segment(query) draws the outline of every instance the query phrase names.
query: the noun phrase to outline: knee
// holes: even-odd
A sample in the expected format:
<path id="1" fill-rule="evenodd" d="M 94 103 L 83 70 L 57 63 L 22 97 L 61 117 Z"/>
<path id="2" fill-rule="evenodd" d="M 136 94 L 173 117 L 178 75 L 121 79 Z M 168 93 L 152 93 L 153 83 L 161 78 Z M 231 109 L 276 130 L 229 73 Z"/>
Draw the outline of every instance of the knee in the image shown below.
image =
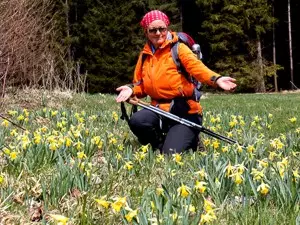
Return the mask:
<path id="1" fill-rule="evenodd" d="M 138 113 L 134 113 L 131 117 L 128 123 L 130 128 L 132 129 L 133 128 L 141 127 L 142 125 L 142 121 L 139 115 L 136 114 Z"/>

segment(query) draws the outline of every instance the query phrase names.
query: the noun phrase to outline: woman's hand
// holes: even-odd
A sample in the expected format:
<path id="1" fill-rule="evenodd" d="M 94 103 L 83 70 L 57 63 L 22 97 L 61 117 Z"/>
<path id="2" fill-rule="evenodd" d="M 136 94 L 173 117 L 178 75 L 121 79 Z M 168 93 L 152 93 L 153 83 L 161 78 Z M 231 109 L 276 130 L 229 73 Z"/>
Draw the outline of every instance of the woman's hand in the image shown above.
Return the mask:
<path id="1" fill-rule="evenodd" d="M 117 102 L 123 102 L 125 101 L 132 95 L 133 91 L 129 86 L 124 85 L 119 87 L 115 90 L 120 92 L 116 99 Z"/>
<path id="2" fill-rule="evenodd" d="M 216 83 L 218 86 L 224 90 L 229 91 L 234 91 L 237 85 L 235 84 L 236 80 L 236 79 L 226 76 L 223 77 L 223 76 L 218 79 L 217 79 Z"/>

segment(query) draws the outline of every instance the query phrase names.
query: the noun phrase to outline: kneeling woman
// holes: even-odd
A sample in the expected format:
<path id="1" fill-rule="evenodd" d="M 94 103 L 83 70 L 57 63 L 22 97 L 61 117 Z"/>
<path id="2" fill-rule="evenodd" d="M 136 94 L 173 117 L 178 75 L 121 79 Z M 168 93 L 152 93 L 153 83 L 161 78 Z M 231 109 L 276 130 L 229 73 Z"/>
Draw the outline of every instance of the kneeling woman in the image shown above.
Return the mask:
<path id="1" fill-rule="evenodd" d="M 202 109 L 199 102 L 192 99 L 194 87 L 182 74 L 178 72 L 176 64 L 173 61 L 171 53 L 171 46 L 178 41 L 178 37 L 175 32 L 168 31 L 169 19 L 162 11 L 154 10 L 147 13 L 142 19 L 141 25 L 148 40 L 141 53 L 134 72 L 133 85 L 123 85 L 116 89 L 120 92 L 116 99 L 117 102 L 122 102 L 133 96 L 140 98 L 150 96 L 152 105 L 175 114 L 200 125 L 202 124 Z M 133 114 L 129 122 L 130 129 L 137 136 L 140 143 L 144 145 L 150 143 L 153 149 L 159 148 L 163 153 L 169 154 L 179 153 L 189 149 L 196 149 L 199 135 L 199 131 L 186 126 L 179 123 L 162 118 L 155 113 L 146 109 L 143 109 Z M 199 82 L 215 87 L 219 87 L 230 92 L 236 88 L 235 79 L 225 76 L 221 76 L 208 68 L 203 64 L 185 44 L 180 43 L 178 47 L 178 56 L 182 65 L 188 73 L 193 75 Z"/>

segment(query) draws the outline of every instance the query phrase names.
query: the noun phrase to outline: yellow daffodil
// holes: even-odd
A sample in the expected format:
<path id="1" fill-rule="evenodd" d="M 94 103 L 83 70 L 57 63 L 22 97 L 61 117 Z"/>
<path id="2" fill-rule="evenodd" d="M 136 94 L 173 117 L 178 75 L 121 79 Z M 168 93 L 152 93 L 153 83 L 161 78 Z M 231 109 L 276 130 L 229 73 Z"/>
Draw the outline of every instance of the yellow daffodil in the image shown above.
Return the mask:
<path id="1" fill-rule="evenodd" d="M 222 152 L 225 153 L 229 151 L 229 147 L 227 146 L 222 146 Z"/>
<path id="2" fill-rule="evenodd" d="M 33 140 L 35 144 L 37 144 L 41 143 L 42 137 L 40 133 L 34 133 L 34 137 Z"/>
<path id="3" fill-rule="evenodd" d="M 210 120 L 211 123 L 216 123 L 217 120 L 215 119 L 217 118 L 211 117 Z"/>
<path id="4" fill-rule="evenodd" d="M 239 126 L 243 126 L 241 127 L 245 126 L 245 121 L 244 120 L 240 120 L 239 124 L 241 125 Z"/>
<path id="5" fill-rule="evenodd" d="M 215 207 L 215 205 L 211 200 L 205 199 L 204 200 L 204 210 L 207 212 L 213 211 Z"/>
<path id="6" fill-rule="evenodd" d="M 58 145 L 57 142 L 51 142 L 49 145 L 49 149 L 53 151 L 56 151 L 58 149 Z"/>
<path id="7" fill-rule="evenodd" d="M 174 169 L 172 170 L 171 171 L 171 175 L 172 177 L 176 176 L 177 173 L 175 169 Z"/>
<path id="8" fill-rule="evenodd" d="M 12 152 L 10 152 L 9 157 L 12 161 L 16 159 L 18 155 L 18 152 L 14 151 Z"/>
<path id="9" fill-rule="evenodd" d="M 13 129 L 10 131 L 10 135 L 16 137 L 18 134 L 17 130 L 15 129 Z"/>
<path id="10" fill-rule="evenodd" d="M 96 115 L 91 115 L 90 117 L 89 115 L 89 120 L 94 121 L 98 118 L 97 117 Z"/>
<path id="11" fill-rule="evenodd" d="M 286 157 L 282 159 L 281 164 L 284 165 L 285 168 L 289 167 L 288 166 L 288 157 Z"/>
<path id="12" fill-rule="evenodd" d="M 78 117 L 77 119 L 79 123 L 84 123 L 85 121 L 86 120 L 82 117 Z"/>
<path id="13" fill-rule="evenodd" d="M 109 139 L 109 144 L 111 144 L 115 145 L 117 143 L 117 139 L 113 137 Z"/>
<path id="14" fill-rule="evenodd" d="M 270 145 L 275 149 L 279 150 L 283 149 L 284 145 L 280 139 L 278 138 L 276 138 L 270 141 Z"/>
<path id="15" fill-rule="evenodd" d="M 116 158 L 118 161 L 122 159 L 122 155 L 120 153 L 116 153 Z"/>
<path id="16" fill-rule="evenodd" d="M 9 121 L 8 121 L 4 119 L 1 124 L 1 126 L 6 127 L 10 126 L 9 125 Z"/>
<path id="17" fill-rule="evenodd" d="M 84 144 L 82 142 L 78 141 L 75 143 L 74 142 L 74 146 L 77 150 L 81 150 L 83 148 Z"/>
<path id="18" fill-rule="evenodd" d="M 252 145 L 248 145 L 247 148 L 247 152 L 249 153 L 253 153 L 255 151 L 255 147 Z"/>
<path id="19" fill-rule="evenodd" d="M 234 183 L 238 185 L 242 183 L 244 178 L 243 177 L 240 173 L 237 172 L 231 175 L 231 176 L 234 182 Z"/>
<path id="20" fill-rule="evenodd" d="M 230 138 L 233 137 L 233 133 L 231 132 L 227 132 L 227 136 Z"/>
<path id="21" fill-rule="evenodd" d="M 78 152 L 77 151 L 77 155 L 78 159 L 83 159 L 87 157 L 85 153 L 82 151 Z"/>
<path id="22" fill-rule="evenodd" d="M 214 132 L 217 132 L 217 128 L 214 126 L 209 127 L 211 128 L 207 128 Z"/>
<path id="23" fill-rule="evenodd" d="M 293 181 L 296 182 L 297 182 L 297 181 L 300 177 L 298 170 L 297 168 L 296 170 L 294 170 L 292 171 L 293 177 Z"/>
<path id="24" fill-rule="evenodd" d="M 54 110 L 56 111 L 51 111 L 51 116 L 54 117 L 58 114 L 58 111 Z"/>
<path id="25" fill-rule="evenodd" d="M 259 167 L 263 168 L 267 168 L 269 164 L 268 163 L 267 159 L 263 159 L 261 160 L 257 160 L 258 164 L 259 162 Z"/>
<path id="26" fill-rule="evenodd" d="M 231 128 L 235 127 L 238 123 L 239 122 L 235 119 L 233 119 L 233 120 L 229 122 L 229 124 L 230 128 Z"/>
<path id="27" fill-rule="evenodd" d="M 217 218 L 214 212 L 212 211 L 210 211 L 204 214 L 201 214 L 201 217 L 199 225 L 206 224 L 210 223 L 217 219 Z"/>
<path id="28" fill-rule="evenodd" d="M 296 123 L 297 119 L 296 117 L 293 117 L 288 120 L 292 123 Z"/>
<path id="29" fill-rule="evenodd" d="M 109 208 L 110 204 L 110 202 L 103 199 L 105 198 L 103 197 L 104 198 L 96 199 L 95 200 L 98 204 L 100 206 L 105 208 L 105 209 Z"/>
<path id="30" fill-rule="evenodd" d="M 269 185 L 264 183 L 263 181 L 258 187 L 257 190 L 259 192 L 263 195 L 264 195 L 268 194 L 270 187 Z"/>
<path id="31" fill-rule="evenodd" d="M 126 197 L 118 197 L 113 200 L 115 200 L 112 204 L 111 202 L 111 206 L 115 212 L 120 212 L 121 208 L 125 207 L 126 203 Z"/>
<path id="32" fill-rule="evenodd" d="M 5 181 L 5 177 L 4 176 L 0 174 L 0 187 Z"/>
<path id="33" fill-rule="evenodd" d="M 207 178 L 207 173 L 206 173 L 204 168 L 202 168 L 202 169 L 194 173 L 201 178 L 199 179 L 202 180 L 203 180 Z"/>
<path id="34" fill-rule="evenodd" d="M 184 198 L 185 198 L 190 195 L 191 191 L 190 193 L 190 188 L 187 186 L 182 184 L 177 190 L 179 196 L 183 197 Z"/>
<path id="35" fill-rule="evenodd" d="M 161 163 L 159 162 L 164 162 L 164 155 L 162 154 L 158 154 L 156 157 L 156 162 Z"/>
<path id="36" fill-rule="evenodd" d="M 131 169 L 132 171 L 133 165 L 134 164 L 130 161 L 129 161 L 125 163 L 124 168 L 130 171 Z"/>
<path id="37" fill-rule="evenodd" d="M 7 155 L 9 155 L 11 151 L 9 148 L 5 147 L 1 150 Z"/>
<path id="38" fill-rule="evenodd" d="M 285 174 L 286 170 L 286 166 L 281 162 L 277 162 L 277 166 L 280 177 L 283 178 Z"/>
<path id="39" fill-rule="evenodd" d="M 125 150 L 124 149 L 124 145 L 123 144 L 119 144 L 118 146 L 118 150 L 121 151 Z"/>
<path id="40" fill-rule="evenodd" d="M 136 152 L 134 155 L 135 159 L 140 162 L 144 160 L 146 156 L 146 153 L 142 152 Z"/>
<path id="41" fill-rule="evenodd" d="M 216 140 L 212 142 L 212 145 L 213 149 L 218 149 L 220 145 L 220 142 L 217 140 Z"/>
<path id="42" fill-rule="evenodd" d="M 204 193 L 205 192 L 207 183 L 202 181 L 196 181 L 195 188 L 199 193 Z"/>
<path id="43" fill-rule="evenodd" d="M 44 126 L 41 128 L 41 132 L 46 133 L 48 129 L 46 126 Z"/>
<path id="44" fill-rule="evenodd" d="M 268 153 L 270 154 L 269 155 L 268 159 L 271 161 L 275 160 L 274 159 L 277 155 L 277 153 L 273 151 L 272 151 Z"/>
<path id="45" fill-rule="evenodd" d="M 160 187 L 158 188 L 156 188 L 156 194 L 159 196 L 163 194 L 164 193 L 164 189 Z"/>
<path id="46" fill-rule="evenodd" d="M 70 147 L 72 145 L 73 141 L 72 142 L 71 138 L 67 137 L 65 137 L 65 143 L 66 147 Z"/>
<path id="47" fill-rule="evenodd" d="M 190 204 L 188 209 L 190 213 L 195 213 L 196 211 L 196 210 L 195 206 L 191 205 Z"/>
<path id="48" fill-rule="evenodd" d="M 228 177 L 233 174 L 234 168 L 229 161 L 229 164 L 225 167 L 226 175 L 224 176 Z"/>
<path id="49" fill-rule="evenodd" d="M 8 113 L 10 116 L 14 116 L 18 114 L 19 113 L 15 110 L 9 110 Z"/>
<path id="50" fill-rule="evenodd" d="M 210 139 L 207 138 L 203 140 L 204 147 L 205 145 L 206 147 L 210 145 L 211 142 Z"/>
<path id="51" fill-rule="evenodd" d="M 176 154 L 173 154 L 173 162 L 174 160 L 177 164 L 181 165 L 185 164 L 182 162 L 182 155 L 178 153 L 174 153 Z"/>
<path id="52" fill-rule="evenodd" d="M 112 117 L 114 121 L 114 122 L 118 122 L 119 116 L 118 115 L 114 110 L 112 113 Z"/>
<path id="53" fill-rule="evenodd" d="M 25 119 L 24 114 L 23 116 L 22 114 L 18 116 L 17 119 L 19 121 L 23 121 Z"/>
<path id="54" fill-rule="evenodd" d="M 57 225 L 66 225 L 69 220 L 69 218 L 62 215 L 50 214 L 49 214 L 51 218 L 55 220 L 57 223 Z"/>
<path id="55" fill-rule="evenodd" d="M 261 121 L 261 118 L 258 116 L 256 116 L 253 118 L 255 122 L 257 122 Z"/>
<path id="56" fill-rule="evenodd" d="M 148 152 L 149 148 L 150 145 L 148 143 L 147 145 L 143 145 L 142 144 L 141 149 L 144 153 Z"/>
<path id="57" fill-rule="evenodd" d="M 246 171 L 246 166 L 245 168 L 244 163 L 239 164 L 235 165 L 235 167 L 237 170 L 237 172 L 241 174 L 244 173 L 245 169 Z"/>
<path id="58" fill-rule="evenodd" d="M 91 143 L 97 145 L 98 145 L 101 140 L 100 136 L 95 136 L 91 139 Z"/>
<path id="59" fill-rule="evenodd" d="M 178 217 L 178 216 L 177 212 L 173 212 L 175 213 L 170 214 L 170 216 L 174 222 Z"/>
<path id="60" fill-rule="evenodd" d="M 237 147 L 237 151 L 238 153 L 242 153 L 243 151 L 243 147 L 239 145 Z"/>
<path id="61" fill-rule="evenodd" d="M 251 174 L 253 175 L 253 180 L 259 181 L 263 179 L 265 175 L 264 172 L 264 170 L 260 171 L 255 168 L 252 168 Z"/>
<path id="62" fill-rule="evenodd" d="M 155 210 L 156 209 L 155 204 L 153 201 L 150 201 L 150 203 L 152 210 Z"/>
<path id="63" fill-rule="evenodd" d="M 138 212 L 137 208 L 136 210 L 130 210 L 125 216 L 126 220 L 129 222 L 130 222 L 134 219 L 133 218 L 137 216 Z"/>

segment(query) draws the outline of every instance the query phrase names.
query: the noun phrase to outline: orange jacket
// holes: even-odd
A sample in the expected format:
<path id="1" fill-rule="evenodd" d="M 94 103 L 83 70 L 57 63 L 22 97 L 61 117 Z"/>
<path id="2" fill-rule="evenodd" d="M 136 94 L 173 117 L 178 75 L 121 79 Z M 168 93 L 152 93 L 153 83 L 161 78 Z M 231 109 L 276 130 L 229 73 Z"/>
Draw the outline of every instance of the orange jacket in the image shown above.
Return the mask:
<path id="1" fill-rule="evenodd" d="M 178 72 L 171 54 L 171 44 L 176 42 L 179 40 L 175 32 L 168 32 L 167 38 L 163 44 L 156 50 L 154 54 L 152 52 L 149 43 L 146 43 L 140 55 L 134 72 L 133 85 L 134 83 L 133 92 L 134 95 L 140 98 L 149 95 L 151 98 L 151 104 L 154 106 L 158 106 L 165 111 L 169 111 L 171 100 L 176 97 L 191 97 L 195 86 L 185 78 L 185 76 Z M 180 43 L 178 47 L 178 56 L 186 71 L 199 81 L 202 83 L 215 86 L 215 78 L 221 75 L 214 72 L 205 66 L 185 44 Z M 202 113 L 202 108 L 199 103 L 191 99 L 188 102 L 190 109 L 189 113 Z M 147 53 L 147 56 L 142 65 L 142 55 Z"/>

